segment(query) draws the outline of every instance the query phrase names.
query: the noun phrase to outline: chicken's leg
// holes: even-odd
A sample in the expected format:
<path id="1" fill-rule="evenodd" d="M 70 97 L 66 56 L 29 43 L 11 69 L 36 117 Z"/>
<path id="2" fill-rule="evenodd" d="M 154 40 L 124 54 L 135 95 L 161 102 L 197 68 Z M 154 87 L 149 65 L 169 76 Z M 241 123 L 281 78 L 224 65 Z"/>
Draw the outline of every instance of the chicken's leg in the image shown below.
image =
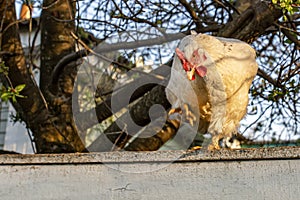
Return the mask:
<path id="1" fill-rule="evenodd" d="M 181 119 L 188 122 L 191 126 L 194 126 L 194 122 L 196 121 L 196 117 L 191 110 L 190 110 L 188 105 L 187 104 L 183 104 L 183 108 L 179 107 L 177 108 L 173 108 L 169 111 L 168 116 L 170 119 L 174 119 L 174 118 L 178 120 L 179 116 L 175 114 L 178 113 L 182 117 Z"/>

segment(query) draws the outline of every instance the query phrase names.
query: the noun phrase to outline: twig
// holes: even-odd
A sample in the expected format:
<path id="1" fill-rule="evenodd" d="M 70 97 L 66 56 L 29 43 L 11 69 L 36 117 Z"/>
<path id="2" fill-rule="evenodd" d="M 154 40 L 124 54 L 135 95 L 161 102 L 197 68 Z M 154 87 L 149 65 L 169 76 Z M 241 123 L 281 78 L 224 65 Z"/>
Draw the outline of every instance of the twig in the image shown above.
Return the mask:
<path id="1" fill-rule="evenodd" d="M 195 23 L 197 27 L 198 28 L 202 27 L 202 25 L 201 21 L 198 16 L 197 14 L 191 5 L 185 0 L 179 0 L 179 1 L 185 8 L 189 13 Z"/>
<path id="2" fill-rule="evenodd" d="M 47 6 L 42 6 L 43 11 L 45 9 L 49 9 L 49 8 L 54 6 L 58 3 L 59 3 L 60 0 L 57 0 Z"/>
<path id="3" fill-rule="evenodd" d="M 270 83 L 276 87 L 284 88 L 283 87 L 283 86 L 277 82 L 277 81 L 272 78 L 265 72 L 261 69 L 259 67 L 257 74 L 257 75 L 266 80 Z"/>
<path id="4" fill-rule="evenodd" d="M 170 34 L 161 37 L 144 40 L 131 42 L 123 42 L 112 44 L 104 44 L 94 50 L 91 49 L 85 44 L 73 33 L 70 34 L 80 43 L 87 49 L 82 50 L 69 54 L 61 59 L 54 68 L 54 69 L 51 76 L 51 81 L 50 83 L 52 88 L 52 92 L 56 93 L 58 80 L 60 76 L 59 76 L 61 72 L 67 65 L 69 63 L 83 57 L 87 56 L 89 52 L 109 62 L 116 64 L 125 68 L 128 70 L 132 70 L 127 67 L 119 63 L 109 59 L 99 53 L 105 53 L 114 51 L 122 49 L 132 49 L 140 47 L 147 46 L 155 45 L 173 41 L 179 39 L 183 38 L 186 34 L 182 33 Z M 135 70 L 140 73 L 144 73 L 145 72 Z"/>
<path id="5" fill-rule="evenodd" d="M 258 122 L 265 113 L 273 104 L 274 103 L 271 104 L 266 108 L 264 110 L 257 119 L 248 126 L 246 128 L 243 132 L 242 134 L 243 134 L 252 126 Z"/>

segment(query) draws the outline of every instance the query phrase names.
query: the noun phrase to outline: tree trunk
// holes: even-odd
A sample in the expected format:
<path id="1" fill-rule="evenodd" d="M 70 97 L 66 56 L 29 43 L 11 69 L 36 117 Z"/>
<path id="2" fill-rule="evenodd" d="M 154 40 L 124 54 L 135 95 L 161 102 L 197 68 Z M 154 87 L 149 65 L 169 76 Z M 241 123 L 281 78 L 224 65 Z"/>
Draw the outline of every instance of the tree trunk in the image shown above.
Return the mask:
<path id="1" fill-rule="evenodd" d="M 52 143 L 57 144 L 56 147 L 59 152 L 64 151 L 82 151 L 85 149 L 84 144 L 84 138 L 81 140 L 73 119 L 72 108 L 72 97 L 74 81 L 76 74 L 76 67 L 79 63 L 75 61 L 68 64 L 74 66 L 71 68 L 65 68 L 69 71 L 64 71 L 60 76 L 59 87 L 57 93 L 53 94 L 49 91 L 51 80 L 51 74 L 54 68 L 63 57 L 75 51 L 75 40 L 71 37 L 71 32 L 75 33 L 75 23 L 74 19 L 76 10 L 74 1 L 68 0 L 63 0 L 59 1 L 53 0 L 44 0 L 41 18 L 41 68 L 40 87 L 51 112 L 51 120 L 60 136 L 52 137 Z"/>
<path id="2" fill-rule="evenodd" d="M 27 98 L 17 98 L 17 103 L 13 104 L 16 110 L 34 135 L 34 140 L 36 147 L 38 153 L 55 152 L 66 152 L 83 151 L 85 148 L 76 132 L 73 131 L 73 127 L 67 126 L 68 123 L 72 125 L 72 116 L 67 108 L 69 108 L 67 103 L 61 105 L 61 109 L 55 113 L 50 112 L 51 107 L 46 102 L 34 80 L 32 75 L 27 68 L 23 51 L 20 40 L 18 27 L 16 22 L 15 1 L 8 1 L 2 0 L 0 6 L 0 20 L 3 24 L 1 31 L 1 51 L 8 53 L 6 54 L 2 54 L 2 59 L 7 67 L 9 67 L 9 75 L 8 75 L 13 87 L 14 87 L 20 84 L 26 84 L 25 89 L 20 93 Z M 60 5 L 65 4 L 69 5 L 69 2 L 65 1 L 60 1 Z M 54 48 L 50 46 L 43 45 L 43 48 Z M 47 55 L 43 54 L 44 58 L 47 59 Z M 8 80 L 1 80 L 7 83 L 8 83 Z M 46 0 L 44 5 L 48 5 Z M 58 33 L 54 35 L 58 37 Z M 62 111 L 62 113 L 54 115 Z"/>

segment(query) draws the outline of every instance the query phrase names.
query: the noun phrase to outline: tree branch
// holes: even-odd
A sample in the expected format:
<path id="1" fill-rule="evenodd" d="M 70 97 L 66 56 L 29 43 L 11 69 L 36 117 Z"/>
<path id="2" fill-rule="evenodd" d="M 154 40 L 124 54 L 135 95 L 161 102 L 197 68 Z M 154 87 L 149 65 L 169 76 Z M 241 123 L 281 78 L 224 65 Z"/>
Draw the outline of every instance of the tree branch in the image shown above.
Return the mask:
<path id="1" fill-rule="evenodd" d="M 252 5 L 244 12 L 238 17 L 228 23 L 219 31 L 218 36 L 223 37 L 229 37 L 239 39 L 244 41 L 250 44 L 256 38 L 262 34 L 264 34 L 267 28 L 274 24 L 275 21 L 279 19 L 282 15 L 281 9 L 276 8 L 273 4 L 263 1 L 258 1 L 256 4 Z"/>
<path id="2" fill-rule="evenodd" d="M 179 0 L 179 1 L 185 8 L 188 12 L 195 23 L 197 28 L 196 29 L 196 30 L 200 30 L 202 27 L 202 23 L 200 19 L 195 11 L 191 5 L 185 0 Z"/>
<path id="3" fill-rule="evenodd" d="M 266 72 L 259 68 L 257 74 L 257 75 L 266 80 L 270 83 L 275 87 L 280 87 L 280 85 L 278 85 L 279 83 L 266 73 Z"/>
<path id="4" fill-rule="evenodd" d="M 124 149 L 128 151 L 153 151 L 157 150 L 171 138 L 175 135 L 178 129 L 179 129 L 180 123 L 178 120 L 167 120 L 163 128 L 154 135 L 150 137 L 139 137 L 135 139 L 127 145 Z M 154 134 L 153 133 L 153 131 L 157 129 L 155 126 L 151 125 L 145 128 L 142 133 L 145 136 Z M 159 120 L 161 119 L 156 119 Z"/>
<path id="5" fill-rule="evenodd" d="M 133 49 L 141 47 L 148 46 L 159 45 L 168 42 L 170 42 L 181 39 L 186 36 L 190 34 L 190 31 L 184 31 L 184 32 L 172 34 L 164 34 L 166 35 L 160 37 L 137 41 L 129 42 L 122 42 L 111 44 L 104 43 L 104 42 L 99 45 L 93 50 L 96 54 L 100 54 L 119 50 L 128 49 Z M 73 53 L 71 53 L 62 58 L 55 66 L 51 75 L 51 79 L 49 87 L 51 90 L 51 92 L 56 93 L 56 92 L 58 88 L 58 82 L 59 78 L 63 71 L 65 67 L 73 67 L 75 66 L 69 65 L 67 65 L 71 62 L 89 55 L 89 54 L 88 50 L 84 49 Z M 221 26 L 212 26 L 210 27 L 204 27 L 199 31 L 203 32 L 206 32 L 219 30 Z M 112 63 L 114 62 L 113 60 Z"/>
<path id="6" fill-rule="evenodd" d="M 124 114 L 119 118 L 120 122 L 125 121 L 127 121 L 127 118 L 131 118 L 137 125 L 141 126 L 145 126 L 150 122 L 150 118 L 148 114 L 149 109 L 155 104 L 161 105 L 167 110 L 170 106 L 165 94 L 165 87 L 161 86 L 162 85 L 157 85 L 138 102 L 131 107 L 129 111 Z M 121 146 L 125 144 L 132 136 L 127 135 L 126 130 L 126 124 L 120 127 L 120 123 L 118 125 L 115 121 L 108 129 L 104 131 L 105 132 L 99 136 L 88 148 L 89 151 L 111 151 L 114 145 Z M 170 136 L 175 133 L 176 132 L 170 133 Z M 151 146 L 150 142 L 148 146 Z M 108 142 L 107 138 L 109 140 L 109 144 Z"/>
<path id="7" fill-rule="evenodd" d="M 120 98 L 119 102 L 115 102 L 115 109 L 118 110 L 129 105 L 124 105 L 123 98 L 128 95 L 128 88 L 134 88 L 135 85 L 141 85 L 133 94 L 130 99 L 129 103 L 134 101 L 141 97 L 147 92 L 156 86 L 156 84 L 143 84 L 146 82 L 153 82 L 166 81 L 161 79 L 161 77 L 167 77 L 170 73 L 170 71 L 167 71 L 166 68 L 159 67 L 149 74 L 147 75 L 143 75 L 132 82 L 125 85 L 117 91 L 114 91 L 116 96 Z M 80 113 L 76 113 L 75 119 L 81 119 L 78 122 L 81 130 L 85 130 L 101 122 L 106 119 L 112 115 L 111 104 L 112 98 L 110 94 L 106 99 L 94 108 L 85 112 Z M 95 120 L 95 113 L 96 112 L 97 117 Z M 141 119 L 143 115 L 142 115 L 138 115 Z M 118 131 L 117 129 L 112 131 Z"/>

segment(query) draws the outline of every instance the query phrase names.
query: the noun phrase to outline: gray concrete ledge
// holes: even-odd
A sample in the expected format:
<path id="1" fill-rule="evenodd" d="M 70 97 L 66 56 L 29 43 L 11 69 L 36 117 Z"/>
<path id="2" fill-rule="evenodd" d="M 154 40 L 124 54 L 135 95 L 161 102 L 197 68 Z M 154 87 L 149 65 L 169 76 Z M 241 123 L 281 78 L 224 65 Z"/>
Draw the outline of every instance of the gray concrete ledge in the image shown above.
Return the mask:
<path id="1" fill-rule="evenodd" d="M 197 151 L 193 152 L 177 151 L 145 152 L 115 152 L 80 154 L 54 154 L 32 155 L 0 155 L 0 200 L 28 199 L 33 200 L 67 199 L 78 200 L 87 199 L 91 200 L 96 199 L 123 199 L 127 200 L 160 199 L 168 200 L 197 199 L 213 200 L 218 199 L 226 200 L 241 199 L 282 200 L 299 199 L 300 193 L 300 148 L 294 147 L 281 148 L 228 150 L 209 152 Z"/>
<path id="2" fill-rule="evenodd" d="M 78 164 L 83 163 L 127 163 L 150 162 L 194 162 L 199 161 L 203 162 L 208 161 L 229 161 L 252 160 L 286 159 L 300 159 L 300 147 L 274 147 L 272 148 L 263 148 L 245 149 L 231 150 L 223 149 L 219 151 L 205 151 L 201 150 L 193 151 L 166 151 L 144 152 L 113 152 L 91 153 L 56 154 L 36 154 L 32 155 L 12 154 L 8 154 L 0 155 L 0 165 L 23 165 L 30 164 L 28 165 L 37 164 L 67 164 L 74 163 Z"/>

